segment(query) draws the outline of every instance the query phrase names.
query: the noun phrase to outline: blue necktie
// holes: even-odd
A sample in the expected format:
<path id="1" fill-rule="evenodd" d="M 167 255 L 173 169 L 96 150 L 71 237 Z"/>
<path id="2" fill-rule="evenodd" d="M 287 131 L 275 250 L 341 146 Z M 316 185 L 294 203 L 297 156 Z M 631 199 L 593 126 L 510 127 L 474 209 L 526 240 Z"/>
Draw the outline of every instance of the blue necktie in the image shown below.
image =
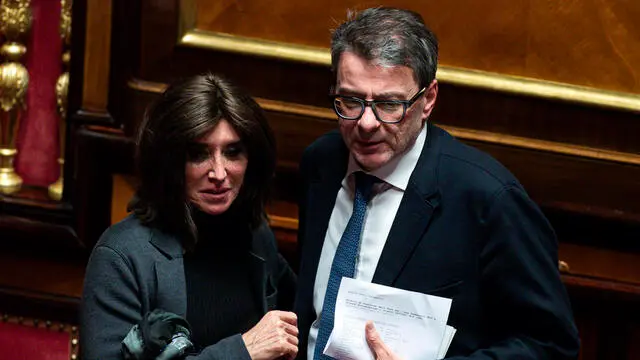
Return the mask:
<path id="1" fill-rule="evenodd" d="M 362 172 L 355 172 L 356 184 L 352 216 L 351 216 L 339 243 L 334 257 L 327 286 L 320 319 L 318 334 L 314 351 L 314 360 L 329 360 L 333 358 L 322 354 L 333 328 L 334 320 L 335 303 L 342 277 L 354 278 L 356 262 L 360 243 L 360 239 L 367 205 L 373 185 L 378 179 Z"/>

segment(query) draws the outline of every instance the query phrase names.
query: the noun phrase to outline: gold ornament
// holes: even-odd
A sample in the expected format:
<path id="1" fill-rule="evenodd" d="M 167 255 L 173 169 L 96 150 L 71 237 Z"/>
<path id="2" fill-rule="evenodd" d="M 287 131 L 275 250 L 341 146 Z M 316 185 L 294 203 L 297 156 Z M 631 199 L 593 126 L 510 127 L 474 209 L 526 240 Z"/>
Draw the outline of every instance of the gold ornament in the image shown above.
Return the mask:
<path id="1" fill-rule="evenodd" d="M 18 103 L 22 103 L 28 87 L 29 79 L 28 71 L 21 63 L 14 62 L 0 64 L 0 108 L 5 112 L 11 111 Z"/>
<path id="2" fill-rule="evenodd" d="M 30 0 L 1 0 L 0 5 L 0 30 L 7 41 L 0 49 L 0 54 L 5 58 L 5 62 L 0 65 L 0 113 L 0 193 L 11 194 L 21 190 L 22 180 L 19 175 L 15 173 L 13 161 L 18 151 L 15 146 L 20 117 L 25 106 L 24 99 L 29 83 L 29 75 L 27 70 L 19 61 L 26 52 L 26 47 L 19 42 L 21 37 L 29 31 L 31 24 L 31 17 Z"/>
<path id="3" fill-rule="evenodd" d="M 58 201 L 62 199 L 64 178 L 63 174 L 64 170 L 65 136 L 66 128 L 67 100 L 69 81 L 69 74 L 66 70 L 58 78 L 55 89 L 58 113 L 60 114 L 59 127 L 60 157 L 57 159 L 60 166 L 60 176 L 54 183 L 49 186 L 48 191 L 50 198 Z M 70 46 L 71 30 L 71 14 L 72 0 L 61 0 L 60 35 L 64 46 Z M 68 50 L 63 52 L 62 60 L 63 68 L 67 68 L 70 60 L 70 51 Z"/>
<path id="4" fill-rule="evenodd" d="M 17 40 L 21 36 L 29 31 L 32 19 L 30 5 L 30 0 L 2 0 L 0 3 L 0 30 L 8 40 L 13 41 Z"/>

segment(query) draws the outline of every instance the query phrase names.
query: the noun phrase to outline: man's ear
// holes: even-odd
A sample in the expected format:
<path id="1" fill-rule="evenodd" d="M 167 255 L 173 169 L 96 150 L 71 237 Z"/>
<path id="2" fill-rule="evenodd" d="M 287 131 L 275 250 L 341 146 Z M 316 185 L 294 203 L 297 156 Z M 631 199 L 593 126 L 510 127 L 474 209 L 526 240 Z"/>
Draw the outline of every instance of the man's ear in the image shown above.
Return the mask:
<path id="1" fill-rule="evenodd" d="M 435 105 L 438 92 L 438 82 L 435 78 L 429 86 L 425 92 L 424 97 L 425 99 L 423 111 L 423 121 L 426 121 L 429 117 Z"/>

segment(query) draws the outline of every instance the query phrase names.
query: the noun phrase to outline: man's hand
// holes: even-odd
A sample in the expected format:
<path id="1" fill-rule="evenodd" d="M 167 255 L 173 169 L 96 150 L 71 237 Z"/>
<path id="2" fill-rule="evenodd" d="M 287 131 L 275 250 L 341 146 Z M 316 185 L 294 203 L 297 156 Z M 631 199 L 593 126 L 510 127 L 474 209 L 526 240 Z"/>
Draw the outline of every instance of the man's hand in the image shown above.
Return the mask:
<path id="1" fill-rule="evenodd" d="M 382 340 L 376 329 L 372 321 L 367 321 L 365 328 L 365 333 L 367 342 L 373 354 L 375 360 L 400 360 L 402 359 L 391 351 Z"/>
<path id="2" fill-rule="evenodd" d="M 286 359 L 295 359 L 298 349 L 298 339 L 297 318 L 295 313 L 274 310 L 267 313 L 263 317 L 256 325 L 242 336 L 243 340 L 252 359 L 253 360 L 270 360 L 282 357 Z"/>

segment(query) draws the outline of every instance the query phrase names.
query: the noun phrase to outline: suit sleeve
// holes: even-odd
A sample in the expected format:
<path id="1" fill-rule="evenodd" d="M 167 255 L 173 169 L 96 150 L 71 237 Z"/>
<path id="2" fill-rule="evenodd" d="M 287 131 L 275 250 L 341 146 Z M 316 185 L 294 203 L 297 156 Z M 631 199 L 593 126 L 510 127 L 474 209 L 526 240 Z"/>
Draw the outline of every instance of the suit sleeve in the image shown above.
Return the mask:
<path id="1" fill-rule="evenodd" d="M 298 259 L 302 259 L 302 249 L 304 245 L 304 230 L 306 227 L 306 212 L 308 192 L 309 182 L 309 175 L 312 161 L 313 151 L 313 147 L 308 147 L 303 154 L 299 168 L 300 180 L 300 184 L 298 196 L 298 224 L 297 241 Z M 298 269 L 298 274 L 300 273 L 300 269 Z"/>
<path id="2" fill-rule="evenodd" d="M 480 261 L 481 277 L 481 301 L 492 335 L 491 343 L 487 348 L 476 351 L 468 358 L 473 359 L 569 359 L 578 358 L 579 340 L 567 294 L 558 272 L 557 244 L 554 232 L 539 208 L 532 202 L 521 188 L 514 185 L 504 188 L 496 194 L 486 220 L 488 238 L 481 251 Z"/>
<path id="3" fill-rule="evenodd" d="M 85 282 L 81 307 L 81 345 L 82 359 L 89 360 L 122 360 L 121 342 L 134 325 L 139 323 L 142 318 L 143 308 L 140 298 L 142 296 L 133 266 L 127 261 L 125 256 L 110 247 L 104 246 L 98 246 L 94 250 L 89 260 L 85 277 Z M 221 340 L 215 344 L 204 348 L 201 353 L 186 358 L 192 360 L 251 360 L 241 335 L 237 334 Z"/>

